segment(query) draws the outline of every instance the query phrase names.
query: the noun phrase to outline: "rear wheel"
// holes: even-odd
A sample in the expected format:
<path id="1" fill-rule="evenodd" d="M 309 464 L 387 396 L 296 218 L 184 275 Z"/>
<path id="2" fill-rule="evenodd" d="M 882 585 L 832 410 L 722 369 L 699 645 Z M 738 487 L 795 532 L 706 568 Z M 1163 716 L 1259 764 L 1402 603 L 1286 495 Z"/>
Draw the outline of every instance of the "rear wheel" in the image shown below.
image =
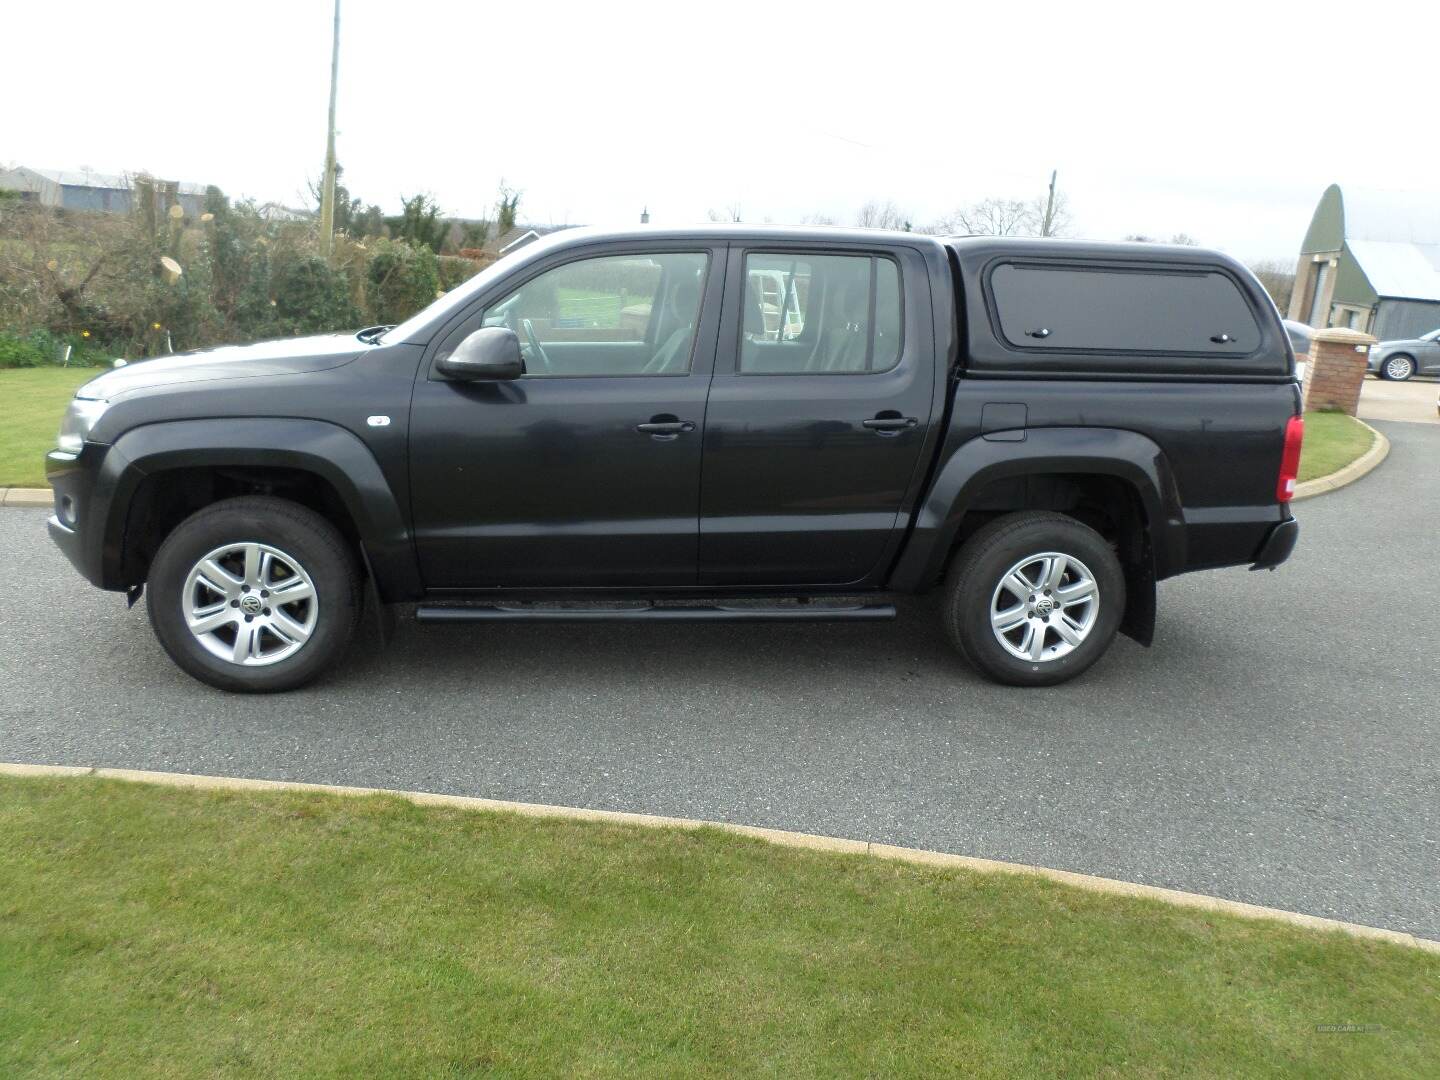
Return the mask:
<path id="1" fill-rule="evenodd" d="M 308 509 L 279 498 L 257 496 L 226 500 L 202 509 L 180 524 L 163 543 L 150 569 L 148 608 L 153 630 L 171 658 L 192 677 L 224 690 L 262 692 L 292 689 L 311 681 L 339 658 L 352 635 L 360 607 L 359 572 L 353 552 L 333 524 Z"/>
<path id="2" fill-rule="evenodd" d="M 1389 357 L 1384 361 L 1381 370 L 1385 378 L 1394 381 L 1406 381 L 1415 374 L 1416 366 L 1412 357 L 1403 354 Z"/>
<path id="3" fill-rule="evenodd" d="M 1115 636 L 1126 604 L 1123 570 L 1109 544 L 1096 531 L 1061 513 L 1030 511 L 1001 517 L 983 528 L 963 546 L 947 577 L 944 618 L 951 641 L 971 664 L 993 680 L 1013 685 L 1033 686 L 1052 685 L 1075 677 L 1101 657 Z"/>

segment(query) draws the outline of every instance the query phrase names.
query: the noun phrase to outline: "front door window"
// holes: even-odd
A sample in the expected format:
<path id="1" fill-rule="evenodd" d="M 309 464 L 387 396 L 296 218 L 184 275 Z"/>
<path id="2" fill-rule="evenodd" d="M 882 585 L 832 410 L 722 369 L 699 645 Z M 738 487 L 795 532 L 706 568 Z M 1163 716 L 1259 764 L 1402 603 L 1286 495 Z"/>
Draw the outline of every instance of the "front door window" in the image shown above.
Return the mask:
<path id="1" fill-rule="evenodd" d="M 509 327 L 519 335 L 528 377 L 651 375 L 682 375 L 689 372 L 708 259 L 705 254 L 688 252 L 593 258 L 565 264 L 535 277 L 487 308 L 482 324 Z"/>

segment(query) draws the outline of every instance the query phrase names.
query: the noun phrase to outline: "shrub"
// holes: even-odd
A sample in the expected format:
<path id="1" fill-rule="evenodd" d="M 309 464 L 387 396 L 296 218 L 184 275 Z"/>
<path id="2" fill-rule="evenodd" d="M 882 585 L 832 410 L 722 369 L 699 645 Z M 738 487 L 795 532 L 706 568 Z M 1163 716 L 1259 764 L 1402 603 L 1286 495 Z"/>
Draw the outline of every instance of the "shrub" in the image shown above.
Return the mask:
<path id="1" fill-rule="evenodd" d="M 408 198 L 402 196 L 402 215 L 384 219 L 392 237 L 403 240 L 416 247 L 426 246 L 436 254 L 442 249 L 451 230 L 451 222 L 442 219 L 440 207 L 427 195 L 419 194 Z"/>
<path id="2" fill-rule="evenodd" d="M 272 276 L 275 310 L 283 332 L 292 334 L 321 332 L 358 326 L 363 319 L 351 301 L 349 286 L 344 276 L 333 269 L 323 257 L 308 256 L 281 264 Z"/>
<path id="3" fill-rule="evenodd" d="M 0 368 L 36 367 L 52 362 L 51 354 L 36 344 L 34 334 L 24 337 L 7 332 L 0 332 Z"/>
<path id="4" fill-rule="evenodd" d="M 438 261 L 434 252 L 427 247 L 413 247 L 404 242 L 382 239 L 375 243 L 366 276 L 366 307 L 370 317 L 376 324 L 393 324 L 401 322 L 433 301 L 441 291 Z"/>
<path id="5" fill-rule="evenodd" d="M 0 366 L 56 363 L 66 342 L 90 358 L 135 357 L 273 337 L 352 329 L 371 323 L 402 321 L 475 273 L 485 263 L 447 257 L 442 262 L 427 244 L 382 238 L 360 242 L 345 234 L 336 235 L 330 258 L 322 257 L 314 222 L 268 220 L 249 202 L 232 203 L 219 189 L 210 188 L 199 221 L 159 215 L 69 212 L 27 203 L 6 203 L 0 216 L 0 324 L 7 332 L 0 347 Z M 183 270 L 176 276 L 170 259 Z"/>
<path id="6" fill-rule="evenodd" d="M 110 358 L 105 352 L 92 346 L 89 340 L 79 335 L 58 335 L 42 328 L 23 335 L 8 331 L 0 331 L 0 368 L 25 368 L 58 365 L 66 362 L 66 346 L 70 347 L 69 366 L 94 366 L 108 363 Z"/>
<path id="7" fill-rule="evenodd" d="M 246 265 L 244 281 L 234 299 L 229 340 L 244 341 L 357 328 L 363 323 L 363 316 L 355 302 L 351 278 L 342 267 L 335 267 L 315 252 L 306 229 L 279 228 L 257 238 Z"/>
<path id="8" fill-rule="evenodd" d="M 440 289 L 447 292 L 466 281 L 477 273 L 484 267 L 485 263 L 469 257 L 440 256 L 438 262 Z"/>

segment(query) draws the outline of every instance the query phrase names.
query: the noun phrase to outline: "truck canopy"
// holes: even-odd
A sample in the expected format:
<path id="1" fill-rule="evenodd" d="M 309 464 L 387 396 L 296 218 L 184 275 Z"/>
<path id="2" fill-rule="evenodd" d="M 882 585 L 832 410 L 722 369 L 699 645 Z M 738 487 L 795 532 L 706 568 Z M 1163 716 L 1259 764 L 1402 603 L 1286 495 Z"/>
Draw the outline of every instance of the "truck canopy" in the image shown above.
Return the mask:
<path id="1" fill-rule="evenodd" d="M 1148 244 L 1110 244 L 1079 241 L 968 237 L 946 241 L 957 267 L 964 316 L 964 370 L 975 375 L 1118 377 L 1287 381 L 1294 378 L 1294 357 L 1272 302 L 1249 270 L 1228 256 L 1204 249 Z"/>

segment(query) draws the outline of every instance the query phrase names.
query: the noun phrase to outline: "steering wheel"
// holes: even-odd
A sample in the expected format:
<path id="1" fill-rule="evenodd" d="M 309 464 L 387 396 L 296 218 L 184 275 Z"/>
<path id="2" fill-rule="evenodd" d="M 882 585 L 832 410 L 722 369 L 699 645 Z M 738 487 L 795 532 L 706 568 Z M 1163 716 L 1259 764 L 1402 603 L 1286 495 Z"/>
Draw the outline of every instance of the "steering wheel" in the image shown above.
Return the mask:
<path id="1" fill-rule="evenodd" d="M 548 374 L 553 374 L 553 366 L 548 356 L 545 352 L 535 332 L 532 321 L 528 318 L 524 318 L 521 323 L 528 343 L 544 371 Z"/>

